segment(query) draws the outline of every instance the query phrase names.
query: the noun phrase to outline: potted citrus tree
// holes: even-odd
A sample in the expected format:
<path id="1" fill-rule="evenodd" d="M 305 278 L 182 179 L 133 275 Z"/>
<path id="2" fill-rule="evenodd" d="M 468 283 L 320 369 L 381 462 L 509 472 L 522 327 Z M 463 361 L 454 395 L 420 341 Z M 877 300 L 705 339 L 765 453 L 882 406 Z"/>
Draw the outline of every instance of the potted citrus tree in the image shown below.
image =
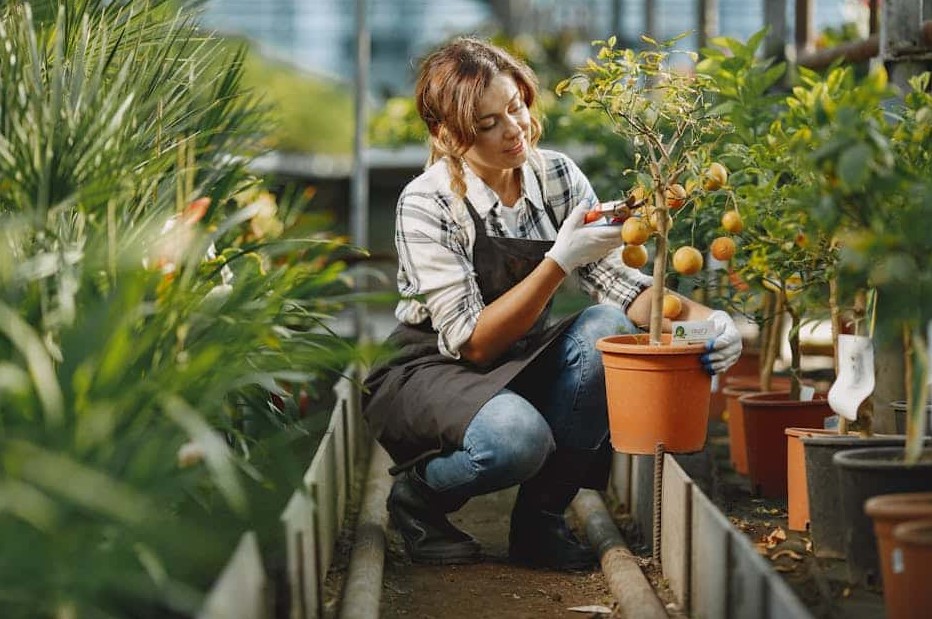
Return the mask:
<path id="1" fill-rule="evenodd" d="M 726 191 L 727 169 L 710 157 L 714 144 L 731 129 L 726 119 L 713 111 L 706 93 L 711 85 L 708 76 L 682 69 L 682 60 L 692 67 L 697 54 L 674 50 L 677 38 L 663 43 L 644 36 L 644 50 L 618 49 L 614 38 L 595 42 L 599 51 L 577 74 L 557 85 L 557 93 L 568 91 L 575 95 L 578 109 L 598 111 L 612 133 L 624 137 L 633 147 L 633 168 L 623 171 L 634 187 L 628 201 L 635 211 L 620 227 L 625 244 L 621 257 L 627 265 L 638 268 L 647 264 L 649 243 L 653 254 L 651 311 L 647 334 L 611 336 L 599 342 L 605 368 L 613 448 L 626 453 L 654 453 L 659 442 L 670 452 L 690 452 L 702 449 L 706 436 L 711 378 L 698 362 L 703 348 L 674 342 L 671 334 L 664 334 L 664 320 L 675 321 L 681 311 L 681 300 L 667 288 L 672 270 L 684 278 L 695 277 L 703 271 L 703 253 L 696 247 L 698 212 L 708 204 L 708 195 Z M 692 226 L 691 242 L 674 247 L 669 243 L 675 226 Z M 725 234 L 716 243 L 718 258 L 731 259 L 736 247 L 732 239 Z M 651 370 L 659 365 L 664 371 Z"/>
<path id="2" fill-rule="evenodd" d="M 904 387 L 907 403 L 906 436 L 896 447 L 868 447 L 836 452 L 831 459 L 838 470 L 843 517 L 842 526 L 850 581 L 858 583 L 877 583 L 881 578 L 881 567 L 891 567 L 889 538 L 877 545 L 871 522 L 864 510 L 865 500 L 879 495 L 932 490 L 932 470 L 926 440 L 928 396 L 928 326 L 932 316 L 932 281 L 929 274 L 931 245 L 920 230 L 932 213 L 930 196 L 932 96 L 928 93 L 930 78 L 928 72 L 910 80 L 910 89 L 899 102 L 891 104 L 885 73 L 877 69 L 860 88 L 850 88 L 851 95 L 829 105 L 814 132 L 833 130 L 833 139 L 814 151 L 813 159 L 825 178 L 816 215 L 821 225 L 836 232 L 843 246 L 840 258 L 840 279 L 843 289 L 876 288 L 879 308 L 875 337 L 884 342 L 899 340 L 903 345 L 906 369 Z M 874 105 L 855 106 L 857 94 Z M 892 506 L 888 505 L 874 513 L 889 516 Z M 880 102 L 888 102 L 886 115 L 881 110 Z M 900 577 L 887 571 L 882 578 Z"/>
<path id="3" fill-rule="evenodd" d="M 755 33 L 745 42 L 729 37 L 716 37 L 702 51 L 697 70 L 711 77 L 710 92 L 715 108 L 727 114 L 734 130 L 715 145 L 715 158 L 733 171 L 729 179 L 731 194 L 709 196 L 718 200 L 729 198 L 743 186 L 758 183 L 756 165 L 749 165 L 748 150 L 767 136 L 775 113 L 784 107 L 784 98 L 775 88 L 786 75 L 786 64 L 760 55 L 760 47 L 767 32 L 766 28 Z M 726 266 L 727 275 L 715 271 L 708 286 L 707 304 L 716 304 L 744 317 L 758 326 L 758 335 L 744 346 L 742 360 L 720 378 L 720 408 L 726 417 L 732 465 L 738 473 L 746 475 L 748 471 L 742 410 L 737 398 L 745 393 L 790 387 L 787 377 L 773 378 L 773 371 L 779 345 L 783 311 L 777 304 L 777 293 L 743 280 L 735 267 L 747 258 L 743 249 L 736 260 Z M 756 205 L 744 199 L 722 205 L 724 210 L 717 234 L 723 232 L 739 236 L 744 229 L 743 214 Z M 716 209 L 703 209 L 699 215 L 715 220 Z"/>

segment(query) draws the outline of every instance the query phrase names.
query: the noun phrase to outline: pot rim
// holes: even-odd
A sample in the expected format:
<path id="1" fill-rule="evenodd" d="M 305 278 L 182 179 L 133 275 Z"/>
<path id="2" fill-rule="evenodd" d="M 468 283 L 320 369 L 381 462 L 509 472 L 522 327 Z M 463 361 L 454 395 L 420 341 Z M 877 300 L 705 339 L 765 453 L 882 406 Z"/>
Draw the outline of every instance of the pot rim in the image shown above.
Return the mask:
<path id="1" fill-rule="evenodd" d="M 908 492 L 904 493 L 897 493 L 877 495 L 870 498 L 864 504 L 864 512 L 873 518 L 919 519 L 932 518 L 932 492 Z"/>
<path id="2" fill-rule="evenodd" d="M 836 446 L 842 443 L 849 443 L 853 445 L 852 449 L 859 449 L 858 444 L 866 444 L 863 448 L 874 447 L 895 447 L 905 445 L 905 435 L 889 434 L 874 435 L 866 437 L 862 437 L 856 433 L 845 435 L 838 435 L 838 433 L 830 435 L 822 435 L 801 437 L 803 444 L 819 447 L 832 446 Z"/>
<path id="3" fill-rule="evenodd" d="M 897 412 L 906 412 L 907 408 L 907 402 L 904 400 L 896 400 L 889 402 L 890 407 Z M 932 404 L 927 404 L 926 409 L 926 413 L 932 412 Z"/>
<path id="4" fill-rule="evenodd" d="M 700 355 L 707 352 L 705 343 L 700 343 L 688 345 L 684 344 L 670 344 L 670 333 L 662 334 L 662 344 L 658 346 L 649 345 L 649 334 L 644 333 L 636 334 L 621 334 L 602 337 L 596 341 L 596 348 L 606 354 L 642 355 L 649 356 L 684 355 Z"/>
<path id="5" fill-rule="evenodd" d="M 922 519 L 920 520 L 913 520 L 896 525 L 892 529 L 893 538 L 899 542 L 924 546 L 932 546 L 932 519 Z"/>
<path id="6" fill-rule="evenodd" d="M 814 398 L 810 401 L 794 400 L 787 399 L 791 391 L 788 390 L 775 390 L 777 391 L 757 392 L 749 392 L 739 397 L 738 400 L 742 405 L 748 404 L 773 406 L 777 408 L 781 407 L 818 406 L 823 406 L 826 402 L 826 394 L 822 393 L 816 393 Z M 784 399 L 778 396 L 786 396 Z"/>
<path id="7" fill-rule="evenodd" d="M 830 432 L 832 436 L 836 436 L 840 438 L 844 438 L 850 435 L 837 435 L 837 431 L 833 429 L 819 428 L 793 427 L 784 428 L 785 435 L 795 437 L 801 440 L 815 436 L 820 437 L 827 436 Z"/>
<path id="8" fill-rule="evenodd" d="M 905 453 L 905 446 L 903 447 L 875 447 L 844 450 L 838 452 L 833 455 L 833 464 L 837 467 L 852 469 L 898 469 L 907 467 L 902 457 Z M 908 466 L 913 470 L 928 470 L 932 473 L 932 461 L 920 462 Z M 923 447 L 923 455 L 932 455 L 932 448 Z M 898 460 L 888 460 L 892 456 L 899 456 Z"/>

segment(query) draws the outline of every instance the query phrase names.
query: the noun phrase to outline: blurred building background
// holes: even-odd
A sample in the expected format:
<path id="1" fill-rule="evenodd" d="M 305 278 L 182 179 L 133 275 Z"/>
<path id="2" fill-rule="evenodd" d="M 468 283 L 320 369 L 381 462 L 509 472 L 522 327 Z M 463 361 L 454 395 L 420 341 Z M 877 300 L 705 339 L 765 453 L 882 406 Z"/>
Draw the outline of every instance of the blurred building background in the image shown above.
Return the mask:
<path id="1" fill-rule="evenodd" d="M 634 45 L 646 28 L 645 0 L 367 0 L 372 50 L 370 92 L 378 98 L 408 93 L 412 79 L 412 64 L 427 48 L 457 33 L 528 35 L 561 32 L 572 32 L 581 43 L 583 57 L 589 50 L 588 41 L 617 33 L 624 44 Z M 350 82 L 354 72 L 355 0 L 209 0 L 205 7 L 204 24 L 225 33 L 243 35 L 255 42 L 262 52 L 312 72 Z M 718 33 L 744 39 L 763 26 L 763 0 L 719 0 Z M 697 28 L 697 0 L 655 0 L 655 38 L 665 39 Z M 861 0 L 814 0 L 814 32 L 858 18 L 866 8 Z M 790 41 L 792 36 L 794 2 L 787 2 Z M 694 49 L 698 42 L 695 33 L 682 41 L 681 46 Z"/>

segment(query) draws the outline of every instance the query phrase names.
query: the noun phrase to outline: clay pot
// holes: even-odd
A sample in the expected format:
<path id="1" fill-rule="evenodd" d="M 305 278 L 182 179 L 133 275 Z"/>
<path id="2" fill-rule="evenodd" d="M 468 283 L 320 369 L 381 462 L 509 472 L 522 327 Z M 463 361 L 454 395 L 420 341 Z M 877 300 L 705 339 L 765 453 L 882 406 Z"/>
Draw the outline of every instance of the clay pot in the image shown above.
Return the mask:
<path id="1" fill-rule="evenodd" d="M 882 579 L 876 545 L 876 538 L 872 521 L 864 512 L 864 504 L 870 497 L 886 494 L 913 492 L 932 492 L 932 449 L 925 448 L 918 463 L 907 465 L 904 459 L 904 449 L 900 447 L 879 447 L 872 448 L 845 450 L 834 454 L 833 461 L 838 471 L 843 536 L 849 583 L 864 586 L 876 586 Z"/>
<path id="2" fill-rule="evenodd" d="M 824 418 L 833 415 L 824 394 L 817 394 L 812 401 L 789 400 L 789 391 L 749 393 L 738 398 L 743 410 L 748 458 L 748 473 L 753 493 L 770 498 L 785 498 L 787 494 L 787 444 L 785 432 L 787 427 L 823 428 Z"/>
<path id="3" fill-rule="evenodd" d="M 698 359 L 705 351 L 703 346 L 670 345 L 669 333 L 663 336 L 664 345 L 650 346 L 648 334 L 608 336 L 596 342 L 604 364 L 611 444 L 616 451 L 633 454 L 654 454 L 658 443 L 663 443 L 665 452 L 686 453 L 700 451 L 706 442 L 711 380 Z"/>
<path id="4" fill-rule="evenodd" d="M 744 418 L 742 408 L 738 400 L 743 394 L 761 392 L 759 378 L 751 376 L 726 379 L 725 387 L 722 391 L 726 401 L 727 422 L 731 463 L 736 472 L 743 475 L 748 475 L 747 455 L 745 436 Z M 773 390 L 788 390 L 790 386 L 790 377 L 773 377 L 771 384 Z"/>
<path id="5" fill-rule="evenodd" d="M 730 384 L 735 384 L 735 379 L 752 379 L 756 382 L 759 371 L 760 350 L 744 348 L 737 362 L 723 374 L 719 378 L 718 389 L 711 393 L 709 415 L 709 421 L 721 421 L 726 407 L 726 397 L 723 390 Z"/>
<path id="6" fill-rule="evenodd" d="M 902 551 L 902 564 L 897 566 L 902 568 L 901 579 L 901 590 L 903 594 L 893 607 L 887 604 L 887 618 L 892 619 L 918 619 L 932 616 L 932 588 L 929 577 L 929 567 L 932 563 L 932 520 L 925 519 L 903 523 L 895 526 L 892 531 L 894 542 Z"/>
<path id="7" fill-rule="evenodd" d="M 787 490 L 788 528 L 797 531 L 808 531 L 810 521 L 809 498 L 807 483 L 806 472 L 805 450 L 801 438 L 816 436 L 837 436 L 836 431 L 817 428 L 804 428 L 793 427 L 786 428 L 784 432 L 787 438 Z"/>
<path id="8" fill-rule="evenodd" d="M 893 537 L 894 527 L 904 522 L 915 520 L 932 519 L 932 491 L 919 493 L 901 493 L 874 496 L 865 502 L 864 511 L 873 521 L 882 576 L 884 598 L 888 617 L 907 617 L 903 612 L 910 607 L 906 604 L 905 574 L 902 548 Z M 897 607 L 904 604 L 903 610 Z"/>

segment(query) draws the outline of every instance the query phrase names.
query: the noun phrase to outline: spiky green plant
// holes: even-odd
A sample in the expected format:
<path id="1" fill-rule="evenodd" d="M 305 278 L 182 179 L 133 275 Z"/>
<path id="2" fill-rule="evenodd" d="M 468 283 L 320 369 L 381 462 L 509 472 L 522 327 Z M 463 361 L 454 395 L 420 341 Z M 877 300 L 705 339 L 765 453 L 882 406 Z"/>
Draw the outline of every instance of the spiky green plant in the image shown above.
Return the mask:
<path id="1" fill-rule="evenodd" d="M 354 355 L 354 347 L 326 329 L 327 318 L 348 297 L 339 255 L 345 245 L 305 218 L 301 203 L 271 204 L 247 193 L 258 183 L 245 169 L 266 124 L 260 108 L 240 86 L 242 53 L 204 35 L 191 15 L 162 2 L 82 0 L 40 3 L 7 2 L 0 5 L 0 202 L 0 547 L 0 617 L 191 616 L 243 530 L 255 529 L 264 541 L 275 540 L 280 509 L 299 483 L 328 410 L 302 419 L 284 385 L 317 385 L 323 375 L 338 373 Z"/>

